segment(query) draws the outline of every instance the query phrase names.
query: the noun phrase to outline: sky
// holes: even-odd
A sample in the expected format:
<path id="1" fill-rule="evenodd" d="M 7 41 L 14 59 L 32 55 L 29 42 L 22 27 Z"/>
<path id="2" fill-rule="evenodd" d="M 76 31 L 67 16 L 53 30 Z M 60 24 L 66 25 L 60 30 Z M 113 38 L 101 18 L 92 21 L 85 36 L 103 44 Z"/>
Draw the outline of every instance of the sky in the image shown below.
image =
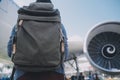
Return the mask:
<path id="1" fill-rule="evenodd" d="M 68 35 L 68 37 L 74 36 L 75 39 L 84 39 L 88 31 L 97 24 L 103 23 L 109 21 L 120 21 L 120 0 L 51 0 L 55 8 L 59 9 L 61 15 L 62 21 L 62 22 L 64 25 Z M 34 0 L 14 0 L 21 8 L 24 5 L 29 5 L 29 3 L 36 1 Z"/>

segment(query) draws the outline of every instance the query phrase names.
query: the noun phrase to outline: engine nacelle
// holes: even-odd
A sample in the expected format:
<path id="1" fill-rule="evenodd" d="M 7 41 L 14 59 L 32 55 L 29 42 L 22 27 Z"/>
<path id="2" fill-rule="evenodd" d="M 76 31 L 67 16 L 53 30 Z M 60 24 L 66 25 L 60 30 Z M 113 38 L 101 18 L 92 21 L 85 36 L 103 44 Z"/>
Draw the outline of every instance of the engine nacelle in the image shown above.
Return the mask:
<path id="1" fill-rule="evenodd" d="M 92 65 L 94 67 L 103 72 L 110 74 L 116 74 L 120 73 L 120 22 L 105 22 L 107 23 L 103 23 L 96 26 L 88 32 L 88 33 L 85 39 L 84 46 L 84 52 L 86 55 L 88 59 Z"/>
<path id="2" fill-rule="evenodd" d="M 68 45 L 69 50 L 69 54 L 67 60 L 70 60 L 76 58 L 77 56 L 81 56 L 83 53 L 83 42 L 81 41 L 68 41 L 68 43 L 69 47 Z"/>

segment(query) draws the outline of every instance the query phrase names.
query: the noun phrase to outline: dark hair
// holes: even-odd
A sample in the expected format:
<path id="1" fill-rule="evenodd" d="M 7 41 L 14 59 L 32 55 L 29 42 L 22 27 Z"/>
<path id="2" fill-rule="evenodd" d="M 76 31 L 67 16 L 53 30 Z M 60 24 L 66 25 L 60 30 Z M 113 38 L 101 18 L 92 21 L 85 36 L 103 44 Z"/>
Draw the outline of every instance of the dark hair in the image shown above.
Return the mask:
<path id="1" fill-rule="evenodd" d="M 51 0 L 36 0 L 36 2 L 42 2 L 51 3 Z"/>

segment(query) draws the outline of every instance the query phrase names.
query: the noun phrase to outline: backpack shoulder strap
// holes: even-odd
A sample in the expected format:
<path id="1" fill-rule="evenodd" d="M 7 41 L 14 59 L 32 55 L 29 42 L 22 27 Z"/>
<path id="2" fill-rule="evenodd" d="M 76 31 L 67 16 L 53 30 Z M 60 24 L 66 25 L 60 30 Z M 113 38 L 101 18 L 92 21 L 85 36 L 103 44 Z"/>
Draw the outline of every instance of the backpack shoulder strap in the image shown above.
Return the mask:
<path id="1" fill-rule="evenodd" d="M 16 69 L 15 68 L 14 66 L 12 72 L 12 73 L 10 77 L 10 80 L 14 80 L 14 74 Z"/>

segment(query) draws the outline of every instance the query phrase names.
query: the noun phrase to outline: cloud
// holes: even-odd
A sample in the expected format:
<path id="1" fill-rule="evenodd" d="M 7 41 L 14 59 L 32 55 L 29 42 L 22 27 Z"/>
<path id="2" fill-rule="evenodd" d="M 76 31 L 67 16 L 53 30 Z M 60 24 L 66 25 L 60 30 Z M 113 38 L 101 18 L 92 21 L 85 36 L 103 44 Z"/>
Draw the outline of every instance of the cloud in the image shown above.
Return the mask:
<path id="1" fill-rule="evenodd" d="M 73 36 L 68 38 L 68 41 L 83 41 L 82 37 L 78 36 L 79 35 L 75 35 Z"/>

